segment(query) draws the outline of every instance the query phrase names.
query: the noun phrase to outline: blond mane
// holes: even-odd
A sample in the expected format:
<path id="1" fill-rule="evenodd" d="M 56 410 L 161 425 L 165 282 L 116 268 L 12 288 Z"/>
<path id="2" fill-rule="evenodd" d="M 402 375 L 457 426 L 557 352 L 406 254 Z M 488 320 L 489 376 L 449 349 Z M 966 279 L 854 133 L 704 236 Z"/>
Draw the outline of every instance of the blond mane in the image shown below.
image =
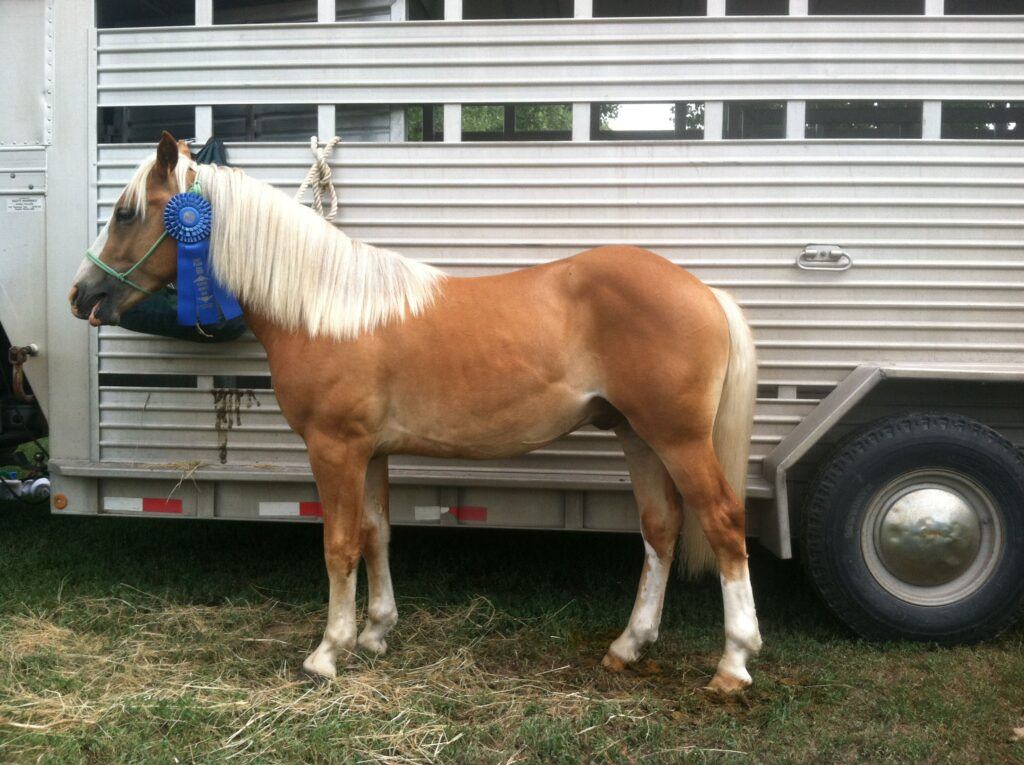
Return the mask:
<path id="1" fill-rule="evenodd" d="M 311 210 L 266 183 L 247 176 L 241 169 L 179 161 L 174 173 L 178 191 L 187 189 L 187 172 L 194 168 L 203 194 L 213 206 L 213 230 L 211 238 L 211 265 L 216 276 L 242 303 L 284 328 L 337 339 L 352 339 L 388 323 L 421 313 L 433 302 L 439 281 L 444 278 L 442 271 L 394 252 L 351 239 Z M 123 204 L 134 207 L 140 218 L 146 213 L 146 179 L 155 161 L 155 156 L 139 166 L 122 196 Z"/>

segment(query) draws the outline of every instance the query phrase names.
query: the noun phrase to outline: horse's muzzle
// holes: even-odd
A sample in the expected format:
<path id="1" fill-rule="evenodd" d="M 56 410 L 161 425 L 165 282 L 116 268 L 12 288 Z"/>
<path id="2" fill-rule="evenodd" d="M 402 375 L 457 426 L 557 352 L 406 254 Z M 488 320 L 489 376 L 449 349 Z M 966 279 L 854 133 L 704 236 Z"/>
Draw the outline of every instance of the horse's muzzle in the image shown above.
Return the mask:
<path id="1" fill-rule="evenodd" d="M 82 278 L 72 288 L 68 297 L 72 313 L 76 318 L 88 320 L 92 326 L 99 326 L 103 324 L 113 325 L 119 322 L 122 286 L 112 279 L 104 278 L 94 282 L 87 278 Z"/>

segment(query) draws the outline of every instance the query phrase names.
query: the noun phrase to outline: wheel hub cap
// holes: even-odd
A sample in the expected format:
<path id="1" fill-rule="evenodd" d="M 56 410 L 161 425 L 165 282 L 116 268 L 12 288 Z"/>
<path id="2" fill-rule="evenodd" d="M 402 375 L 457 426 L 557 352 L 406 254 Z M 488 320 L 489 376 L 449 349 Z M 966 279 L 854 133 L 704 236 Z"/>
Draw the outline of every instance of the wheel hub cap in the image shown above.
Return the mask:
<path id="1" fill-rule="evenodd" d="M 981 539 L 981 525 L 978 515 L 966 500 L 959 494 L 943 488 L 925 488 L 911 491 L 901 496 L 884 511 L 879 532 L 879 556 L 887 569 L 895 576 L 908 584 L 925 587 L 940 585 L 954 580 L 968 569 L 977 557 Z"/>
<path id="2" fill-rule="evenodd" d="M 989 492 L 965 474 L 945 468 L 927 468 L 906 473 L 885 484 L 868 502 L 861 528 L 861 550 L 870 573 L 880 586 L 905 602 L 928 606 L 940 606 L 963 600 L 982 586 L 995 568 L 1002 553 L 1004 535 L 1001 515 Z"/>

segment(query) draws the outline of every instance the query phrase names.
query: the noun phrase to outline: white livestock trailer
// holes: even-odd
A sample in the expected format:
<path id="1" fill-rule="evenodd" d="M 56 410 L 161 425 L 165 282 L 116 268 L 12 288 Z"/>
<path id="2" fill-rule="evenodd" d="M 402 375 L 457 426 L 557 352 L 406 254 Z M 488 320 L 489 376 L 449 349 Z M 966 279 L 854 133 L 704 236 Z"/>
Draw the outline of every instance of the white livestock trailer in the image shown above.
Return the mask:
<path id="1" fill-rule="evenodd" d="M 38 345 L 24 369 L 50 423 L 55 513 L 315 521 L 319 506 L 303 446 L 279 415 L 262 349 L 250 334 L 226 344 L 196 344 L 106 327 L 97 332 L 70 316 L 65 296 L 84 249 L 110 213 L 119 190 L 165 126 L 181 138 L 226 138 L 229 162 L 290 192 L 311 162 L 308 137 L 342 135 L 332 161 L 340 208 L 336 223 L 350 235 L 424 259 L 455 274 L 482 274 L 549 261 L 601 243 L 631 243 L 653 249 L 734 295 L 746 310 L 759 347 L 760 384 L 750 463 L 749 534 L 782 558 L 801 545 L 813 579 L 834 609 L 863 634 L 962 639 L 990 634 L 1013 618 L 1024 592 L 1024 469 L 1013 445 L 1024 442 L 1024 161 L 1024 3 L 1014 0 L 639 0 L 444 0 L 173 1 L 5 0 L 0 35 L 9 102 L 0 119 L 0 322 L 13 346 Z M 625 467 L 611 434 L 585 428 L 515 461 L 467 462 L 404 458 L 391 460 L 393 523 L 615 531 L 637 528 Z"/>

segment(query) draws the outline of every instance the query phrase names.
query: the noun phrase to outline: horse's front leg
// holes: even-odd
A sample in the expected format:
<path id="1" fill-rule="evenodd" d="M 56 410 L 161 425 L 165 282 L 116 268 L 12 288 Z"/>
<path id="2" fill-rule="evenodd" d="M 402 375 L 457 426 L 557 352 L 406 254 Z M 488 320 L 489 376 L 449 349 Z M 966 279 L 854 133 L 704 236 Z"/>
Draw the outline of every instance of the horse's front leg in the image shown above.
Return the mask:
<path id="1" fill-rule="evenodd" d="M 393 592 L 388 557 L 390 534 L 387 455 L 382 455 L 371 460 L 366 472 L 364 506 L 362 525 L 362 553 L 367 567 L 369 596 L 367 612 L 367 622 L 358 639 L 358 647 L 379 654 L 387 649 L 385 637 L 397 621 L 398 615 Z"/>
<path id="2" fill-rule="evenodd" d="M 346 659 L 355 649 L 357 631 L 355 600 L 358 564 L 361 552 L 361 533 L 364 502 L 364 486 L 370 451 L 361 445 L 327 438 L 306 437 L 307 446 L 323 509 L 324 525 L 323 535 L 325 559 L 330 588 L 327 623 L 322 642 L 303 664 L 303 670 L 313 675 L 331 678 L 336 677 L 336 663 L 339 657 Z"/>

